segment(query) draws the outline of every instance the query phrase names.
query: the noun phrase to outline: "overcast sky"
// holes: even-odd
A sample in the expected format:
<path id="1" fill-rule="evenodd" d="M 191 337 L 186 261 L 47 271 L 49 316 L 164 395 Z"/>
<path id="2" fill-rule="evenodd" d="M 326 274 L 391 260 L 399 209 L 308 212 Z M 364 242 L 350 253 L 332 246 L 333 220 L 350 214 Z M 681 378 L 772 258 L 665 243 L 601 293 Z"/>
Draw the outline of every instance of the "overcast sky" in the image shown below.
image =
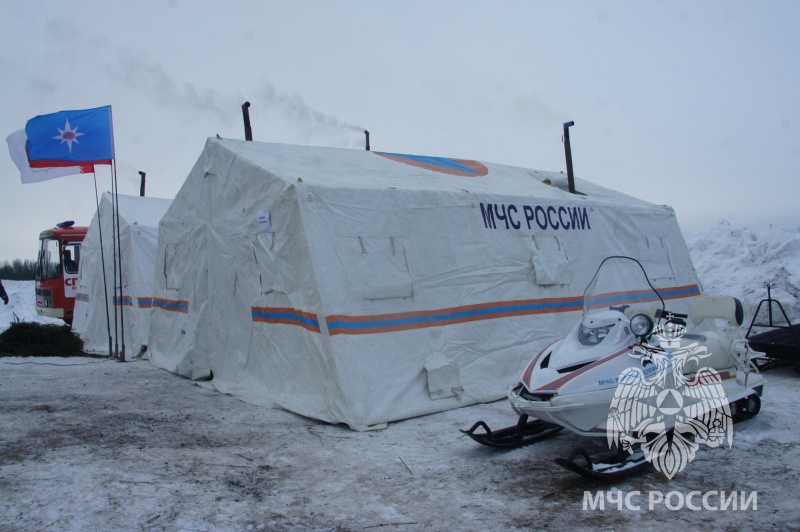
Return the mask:
<path id="1" fill-rule="evenodd" d="M 58 1 L 0 1 L 0 139 L 23 127 L 32 116 L 60 111 L 112 105 L 119 193 L 138 195 L 140 170 L 147 173 L 147 196 L 174 198 L 209 136 L 243 138 L 241 104 L 249 99 L 254 139 L 260 141 L 362 149 L 367 128 L 373 150 L 472 159 L 544 170 L 565 171 L 561 124 L 569 120 L 575 175 L 655 203 L 674 206 L 682 229 L 704 229 L 723 219 L 749 228 L 800 227 L 800 2 L 794 1 L 432 1 L 208 1 L 202 0 Z M 0 261 L 36 257 L 38 233 L 67 218 L 88 226 L 96 204 L 91 174 L 23 186 L 4 144 L 0 152 L 0 216 L 6 228 L 0 234 Z M 110 167 L 98 167 L 98 191 L 110 190 Z"/>

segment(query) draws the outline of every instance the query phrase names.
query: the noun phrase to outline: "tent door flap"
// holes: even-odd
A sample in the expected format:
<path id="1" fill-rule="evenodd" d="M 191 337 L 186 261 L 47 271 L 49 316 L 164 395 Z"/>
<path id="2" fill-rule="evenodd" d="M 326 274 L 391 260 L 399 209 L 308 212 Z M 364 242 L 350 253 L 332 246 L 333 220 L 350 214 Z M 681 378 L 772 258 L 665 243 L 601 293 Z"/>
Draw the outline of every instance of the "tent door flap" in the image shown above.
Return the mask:
<path id="1" fill-rule="evenodd" d="M 430 398 L 434 400 L 448 397 L 459 396 L 464 390 L 460 380 L 460 372 L 458 367 L 450 363 L 444 355 L 440 352 L 433 352 L 424 360 L 423 367 L 427 375 L 427 380 Z"/>

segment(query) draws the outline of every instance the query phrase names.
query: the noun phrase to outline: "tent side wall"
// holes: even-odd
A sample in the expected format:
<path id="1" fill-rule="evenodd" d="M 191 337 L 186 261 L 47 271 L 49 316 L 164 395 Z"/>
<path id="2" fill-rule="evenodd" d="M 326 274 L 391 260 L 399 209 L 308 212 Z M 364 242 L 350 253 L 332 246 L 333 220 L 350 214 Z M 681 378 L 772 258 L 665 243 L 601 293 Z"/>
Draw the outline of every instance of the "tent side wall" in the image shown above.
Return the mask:
<path id="1" fill-rule="evenodd" d="M 316 260 L 326 263 L 318 281 L 324 306 L 324 327 L 338 371 L 339 388 L 334 398 L 350 427 L 359 428 L 500 398 L 516 379 L 534 354 L 569 330 L 580 316 L 582 292 L 604 257 L 616 254 L 637 256 L 654 275 L 654 282 L 661 287 L 696 285 L 696 276 L 671 208 L 620 205 L 567 197 L 559 207 L 578 214 L 570 228 L 519 224 L 519 228 L 500 222 L 489 224 L 480 210 L 488 205 L 516 205 L 515 213 L 538 205 L 536 198 L 494 196 L 484 197 L 466 193 L 388 191 L 359 191 L 358 196 L 347 190 L 309 188 L 299 195 L 307 218 L 307 235 Z"/>
<path id="2" fill-rule="evenodd" d="M 113 293 L 113 283 L 109 289 L 107 282 L 103 283 L 103 266 L 102 257 L 105 252 L 111 252 L 104 247 L 101 254 L 100 231 L 100 219 L 105 220 L 105 213 L 98 219 L 97 212 L 91 222 L 85 238 L 81 247 L 81 257 L 77 292 L 72 329 L 80 336 L 84 343 L 84 350 L 89 353 L 111 355 L 109 344 L 109 338 L 110 316 L 113 316 L 113 308 L 108 307 L 112 300 L 106 297 L 106 289 Z M 100 212 L 105 212 L 107 200 L 103 194 Z M 103 225 L 102 232 L 111 230 Z"/>
<path id="3" fill-rule="evenodd" d="M 214 318 L 206 323 L 210 330 L 209 347 L 210 365 L 214 375 L 212 386 L 257 404 L 283 403 L 282 398 L 292 398 L 291 409 L 316 418 L 335 420 L 340 416 L 329 413 L 330 390 L 339 386 L 333 378 L 324 338 L 320 335 L 317 316 L 320 305 L 316 275 L 298 204 L 297 182 L 284 181 L 245 157 L 238 156 L 225 175 L 215 183 L 215 200 L 203 222 L 208 227 L 209 293 L 214 302 Z"/>
<path id="4" fill-rule="evenodd" d="M 172 200 L 119 195 L 117 199 L 119 206 L 119 248 L 115 232 L 113 196 L 107 193 L 101 199 L 99 213 L 93 219 L 82 248 L 76 315 L 73 327 L 83 340 L 87 352 L 103 354 L 122 348 L 122 331 L 124 327 L 124 344 L 128 358 L 144 353 L 148 342 L 154 261 L 157 244 L 157 223 Z M 115 280 L 114 258 L 120 250 L 122 273 L 122 298 Z M 102 280 L 105 272 L 105 286 Z M 100 242 L 102 235 L 102 251 Z"/>
<path id="5" fill-rule="evenodd" d="M 169 371 L 194 379 L 206 379 L 211 377 L 207 351 L 207 330 L 197 327 L 198 316 L 204 315 L 208 307 L 207 294 L 208 284 L 206 239 L 207 230 L 200 222 L 202 214 L 208 205 L 208 181 L 216 177 L 213 173 L 214 154 L 206 149 L 201 155 L 172 204 L 159 223 L 158 247 L 156 252 L 153 285 L 153 296 L 148 348 L 150 359 L 153 364 Z"/>
<path id="6" fill-rule="evenodd" d="M 210 386 L 256 404 L 269 405 L 287 396 L 294 411 L 336 423 L 342 416 L 329 414 L 331 380 L 328 355 L 313 316 L 320 304 L 303 225 L 298 212 L 295 185 L 278 178 L 264 169 L 212 142 L 207 146 L 160 225 L 155 284 L 157 293 L 150 333 L 151 359 L 156 366 L 195 379 L 210 379 Z M 282 222 L 269 229 L 263 228 L 269 219 Z M 300 315 L 296 309 L 310 309 Z"/>
<path id="7" fill-rule="evenodd" d="M 123 298 L 122 303 L 116 306 L 124 312 L 124 324 L 120 322 L 120 327 L 124 327 L 126 343 L 126 358 L 146 355 L 148 341 L 153 292 L 152 288 L 158 232 L 157 228 L 130 224 L 121 227 L 120 240 L 123 245 L 122 256 Z"/>

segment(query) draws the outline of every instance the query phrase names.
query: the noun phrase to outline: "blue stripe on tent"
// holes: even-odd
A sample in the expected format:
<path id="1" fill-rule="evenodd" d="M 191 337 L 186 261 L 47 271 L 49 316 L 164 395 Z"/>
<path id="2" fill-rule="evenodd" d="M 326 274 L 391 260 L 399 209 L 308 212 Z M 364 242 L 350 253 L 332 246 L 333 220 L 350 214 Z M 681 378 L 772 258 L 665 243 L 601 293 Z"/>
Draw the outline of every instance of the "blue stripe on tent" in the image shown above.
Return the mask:
<path id="1" fill-rule="evenodd" d="M 181 312 L 184 313 L 188 313 L 188 301 L 178 300 L 172 300 L 157 298 L 153 298 L 153 306 L 164 310 Z"/>
<path id="2" fill-rule="evenodd" d="M 521 316 L 544 313 L 575 311 L 582 309 L 582 298 L 578 297 L 519 301 L 509 301 L 434 310 L 372 316 L 329 316 L 326 321 L 330 335 L 341 334 L 367 334 L 454 324 L 512 316 Z"/>
<path id="3" fill-rule="evenodd" d="M 121 297 L 117 296 L 113 296 L 113 301 L 115 305 L 127 305 L 131 306 L 133 305 L 132 298 L 129 296 L 123 296 Z"/>
<path id="4" fill-rule="evenodd" d="M 498 302 L 442 309 L 370 316 L 352 316 L 340 315 L 327 317 L 326 322 L 329 334 L 371 334 L 471 322 L 505 317 L 522 316 L 543 313 L 565 312 L 583 310 L 583 300 L 581 296 L 520 301 Z M 606 306 L 621 301 L 633 302 L 657 299 L 654 295 L 645 293 L 630 292 L 608 296 L 600 306 Z M 659 289 L 664 299 L 688 297 L 700 295 L 700 290 L 697 284 L 663 289 Z"/>
<path id="5" fill-rule="evenodd" d="M 276 324 L 285 324 L 299 326 L 313 332 L 320 332 L 319 318 L 316 315 L 290 308 L 264 307 L 251 307 L 252 321 Z"/>
<path id="6" fill-rule="evenodd" d="M 664 291 L 661 293 L 664 298 L 688 297 L 701 295 L 700 286 L 694 285 L 687 287 L 682 287 L 678 289 Z"/>
<path id="7" fill-rule="evenodd" d="M 581 308 L 583 304 L 565 303 L 543 304 L 521 305 L 499 306 L 495 308 L 456 312 L 436 313 L 424 316 L 384 320 L 379 319 L 369 322 L 348 323 L 341 321 L 328 322 L 328 328 L 345 328 L 349 329 L 356 328 L 393 327 L 404 325 L 456 320 L 478 317 L 484 319 L 488 319 L 497 314 L 518 313 L 524 313 L 535 310 L 554 309 L 562 309 L 577 310 Z"/>

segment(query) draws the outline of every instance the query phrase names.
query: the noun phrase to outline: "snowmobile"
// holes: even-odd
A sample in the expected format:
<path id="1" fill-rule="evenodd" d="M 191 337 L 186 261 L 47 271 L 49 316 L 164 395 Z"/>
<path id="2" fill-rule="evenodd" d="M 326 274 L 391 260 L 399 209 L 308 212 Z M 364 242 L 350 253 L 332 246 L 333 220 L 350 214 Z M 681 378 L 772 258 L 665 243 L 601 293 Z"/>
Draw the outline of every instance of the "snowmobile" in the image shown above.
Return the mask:
<path id="1" fill-rule="evenodd" d="M 598 458 L 579 448 L 568 457 L 555 460 L 561 465 L 584 476 L 607 479 L 628 476 L 652 465 L 671 477 L 680 465 L 681 449 L 696 448 L 702 443 L 715 447 L 732 440 L 732 423 L 758 414 L 764 381 L 753 361 L 761 354 L 752 350 L 747 341 L 719 326 L 721 319 L 739 327 L 743 321 L 743 305 L 735 297 L 695 295 L 688 307 L 686 295 L 694 295 L 688 287 L 657 290 L 640 262 L 630 257 L 615 256 L 604 259 L 584 293 L 583 317 L 566 336 L 541 350 L 529 363 L 518 382 L 509 388 L 508 398 L 519 419 L 516 425 L 493 432 L 483 420 L 463 432 L 481 444 L 502 448 L 519 447 L 551 436 L 565 428 L 581 436 L 605 438 L 610 452 Z M 671 301 L 676 311 L 666 309 L 665 300 Z"/>

